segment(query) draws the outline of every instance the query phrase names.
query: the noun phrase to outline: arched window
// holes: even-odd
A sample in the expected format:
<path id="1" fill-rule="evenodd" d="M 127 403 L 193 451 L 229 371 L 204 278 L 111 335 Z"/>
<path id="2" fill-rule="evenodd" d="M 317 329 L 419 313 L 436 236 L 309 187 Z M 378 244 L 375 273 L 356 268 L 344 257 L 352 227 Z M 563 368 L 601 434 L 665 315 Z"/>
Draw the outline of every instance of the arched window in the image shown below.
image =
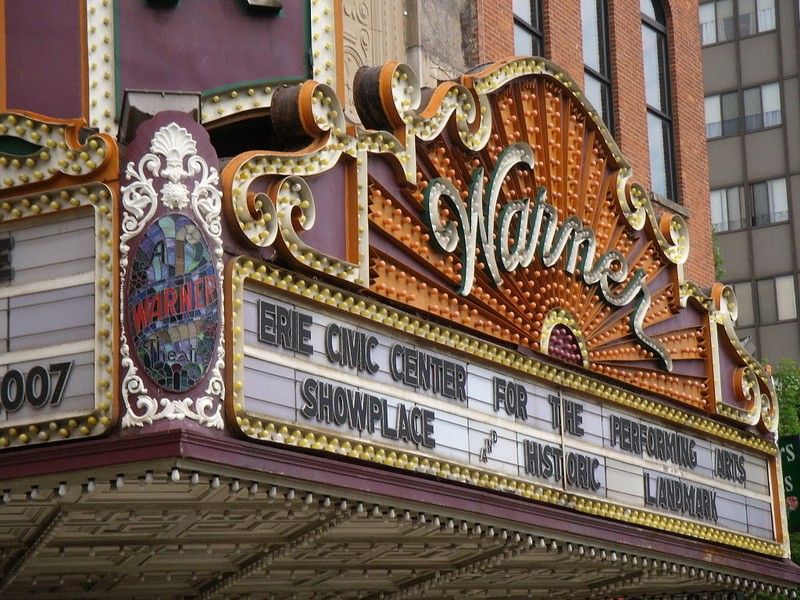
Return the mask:
<path id="1" fill-rule="evenodd" d="M 651 187 L 654 192 L 677 202 L 676 193 L 675 158 L 673 135 L 671 91 L 670 86 L 667 19 L 661 0 L 640 0 L 642 24 L 642 32 L 645 90 L 646 94 L 651 180 Z"/>
<path id="2" fill-rule="evenodd" d="M 613 115 L 613 103 L 610 52 L 610 46 L 608 32 L 608 11 L 607 0 L 581 0 L 581 13 L 584 71 L 584 87 L 586 96 L 599 113 L 609 130 L 614 132 Z"/>

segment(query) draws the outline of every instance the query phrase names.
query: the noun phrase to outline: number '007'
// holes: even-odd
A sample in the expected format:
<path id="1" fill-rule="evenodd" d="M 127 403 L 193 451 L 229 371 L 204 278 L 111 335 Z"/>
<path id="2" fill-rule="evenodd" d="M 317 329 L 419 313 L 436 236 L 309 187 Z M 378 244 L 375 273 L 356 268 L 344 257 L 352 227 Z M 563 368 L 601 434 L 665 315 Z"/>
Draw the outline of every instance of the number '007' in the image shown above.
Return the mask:
<path id="1" fill-rule="evenodd" d="M 47 367 L 39 365 L 35 366 L 26 374 L 16 369 L 11 369 L 4 374 L 0 383 L 0 403 L 7 412 L 13 412 L 18 410 L 27 402 L 32 408 L 41 408 L 47 405 L 59 405 L 62 399 L 64 391 L 73 363 L 73 362 L 52 363 Z"/>

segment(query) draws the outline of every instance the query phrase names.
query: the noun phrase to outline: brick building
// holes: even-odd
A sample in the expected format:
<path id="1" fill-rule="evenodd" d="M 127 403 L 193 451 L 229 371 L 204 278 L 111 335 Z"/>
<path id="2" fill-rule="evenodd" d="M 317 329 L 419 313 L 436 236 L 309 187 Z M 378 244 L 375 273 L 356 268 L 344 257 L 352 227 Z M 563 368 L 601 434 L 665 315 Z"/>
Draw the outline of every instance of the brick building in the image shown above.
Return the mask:
<path id="1" fill-rule="evenodd" d="M 708 597 L 769 593 L 792 598 L 800 575 L 790 560 L 777 438 L 777 404 L 771 378 L 734 334 L 735 298 L 712 277 L 696 7 L 687 1 L 601 2 L 250 0 L 77 0 L 66 2 L 0 0 L 0 336 L 0 594 L 4 598 L 345 598 Z"/>

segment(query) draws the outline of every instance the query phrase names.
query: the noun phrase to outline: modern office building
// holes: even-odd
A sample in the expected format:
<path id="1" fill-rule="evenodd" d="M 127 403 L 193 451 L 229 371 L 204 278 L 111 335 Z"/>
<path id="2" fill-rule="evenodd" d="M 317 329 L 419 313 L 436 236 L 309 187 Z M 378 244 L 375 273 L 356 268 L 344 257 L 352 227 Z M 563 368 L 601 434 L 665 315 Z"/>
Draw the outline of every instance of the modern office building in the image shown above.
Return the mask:
<path id="1" fill-rule="evenodd" d="M 737 328 L 741 337 L 751 339 L 759 357 L 776 362 L 781 358 L 800 359 L 800 333 L 797 315 L 798 233 L 794 207 L 800 197 L 800 91 L 798 87 L 798 3 L 791 0 L 724 0 L 700 3 L 700 21 L 704 68 L 706 119 L 710 173 L 712 218 L 724 264 L 724 280 L 735 289 L 739 310 Z"/>
<path id="2" fill-rule="evenodd" d="M 679 0 L 512 2 L 508 0 L 26 0 L 0 0 L 0 562 L 0 597 L 4 599 L 316 599 L 744 597 L 763 593 L 793 598 L 800 573 L 791 561 L 777 442 L 777 403 L 769 374 L 735 336 L 732 288 L 713 282 L 697 5 Z"/>

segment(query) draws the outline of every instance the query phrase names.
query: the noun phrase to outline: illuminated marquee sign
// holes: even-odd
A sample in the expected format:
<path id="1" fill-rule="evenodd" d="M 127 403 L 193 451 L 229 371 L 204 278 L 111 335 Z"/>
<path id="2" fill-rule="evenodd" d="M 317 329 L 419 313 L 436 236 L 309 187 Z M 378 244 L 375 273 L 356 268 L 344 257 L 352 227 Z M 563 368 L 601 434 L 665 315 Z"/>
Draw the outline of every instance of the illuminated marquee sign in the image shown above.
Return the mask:
<path id="1" fill-rule="evenodd" d="M 658 214 L 647 191 L 633 181 L 632 171 L 594 111 L 567 74 L 543 59 L 521 58 L 493 65 L 423 96 L 411 68 L 394 63 L 358 72 L 352 93 L 365 129 L 353 133 L 343 118 L 341 104 L 331 88 L 313 81 L 278 91 L 273 99 L 273 120 L 277 130 L 302 132 L 314 142 L 294 153 L 250 151 L 233 158 L 222 172 L 223 192 L 230 204 L 225 214 L 246 255 L 267 262 L 278 259 L 295 270 L 334 283 L 362 287 L 367 295 L 384 299 L 389 304 L 538 356 L 546 356 L 592 371 L 595 376 L 768 433 L 777 428 L 775 396 L 766 370 L 741 347 L 733 326 L 737 311 L 733 290 L 718 283 L 709 293 L 682 278 L 689 247 L 687 223 L 677 214 Z M 341 196 L 329 193 L 341 183 Z"/>
<path id="2" fill-rule="evenodd" d="M 313 142 L 298 152 L 249 151 L 231 159 L 221 173 L 226 219 L 243 252 L 226 270 L 226 303 L 230 303 L 227 382 L 233 396 L 225 408 L 248 437 L 326 451 L 504 491 L 589 513 L 779 556 L 786 555 L 785 519 L 775 498 L 777 406 L 769 375 L 735 337 L 736 300 L 731 289 L 718 283 L 708 292 L 684 279 L 682 267 L 689 254 L 688 227 L 680 215 L 657 213 L 646 190 L 634 182 L 630 166 L 574 82 L 553 64 L 537 58 L 520 58 L 493 65 L 422 95 L 412 69 L 396 63 L 359 71 L 352 92 L 364 129 L 348 128 L 334 89 L 313 81 L 275 91 L 272 116 L 276 131 L 302 133 Z M 358 320 L 338 319 L 349 312 Z"/>
<path id="3" fill-rule="evenodd" d="M 4 281 L 0 291 L 0 343 L 5 350 L 0 355 L 0 449 L 99 435 L 106 432 L 116 417 L 111 383 L 113 379 L 113 285 L 116 254 L 113 241 L 114 205 L 111 189 L 102 181 L 113 178 L 116 167 L 116 153 L 111 139 L 103 135 L 90 136 L 82 145 L 77 143 L 82 122 L 48 119 L 0 112 L 0 136 L 14 136 L 18 154 L 6 155 L 0 146 L 0 191 L 4 195 L 0 210 Z M 28 183 L 35 182 L 49 186 L 33 193 Z M 74 177 L 84 177 L 80 185 Z"/>
<path id="4" fill-rule="evenodd" d="M 429 340 L 433 327 L 420 322 L 411 336 L 408 317 L 396 317 L 406 326 L 378 327 L 364 305 L 362 317 L 330 313 L 325 298 L 313 303 L 297 279 L 294 294 L 283 293 L 279 272 L 272 272 L 273 283 L 265 287 L 257 269 L 241 269 L 246 283 L 236 324 L 244 333 L 232 341 L 243 377 L 238 402 L 241 430 L 255 438 L 309 447 L 511 492 L 597 514 L 667 528 L 666 523 L 698 537 L 716 539 L 724 533 L 732 543 L 770 553 L 779 551 L 769 484 L 775 463 L 755 439 L 738 444 L 677 425 L 689 416 L 676 414 L 672 423 L 641 415 L 631 400 L 607 402 L 589 392 L 590 382 L 546 383 L 533 373 L 532 361 L 499 349 L 507 360 L 481 358 L 469 351 L 474 340 L 460 338 L 466 353 Z M 479 346 L 489 358 L 486 343 Z M 373 306 L 373 316 L 382 309 Z"/>
<path id="5" fill-rule="evenodd" d="M 94 221 L 91 211 L 83 211 L 69 220 L 46 218 L 32 220 L 29 227 L 14 229 L 15 253 L 12 259 L 15 266 L 15 275 L 9 286 L 0 290 L 3 301 L 3 345 L 10 350 L 2 355 L 3 373 L 0 383 L 0 415 L 7 426 L 45 419 L 57 419 L 65 413 L 92 413 L 95 401 L 91 383 L 94 379 L 94 316 L 95 306 L 94 263 L 95 244 Z"/>
<path id="6" fill-rule="evenodd" d="M 504 283 L 501 274 L 529 267 L 537 256 L 544 267 L 549 268 L 562 261 L 565 273 L 572 274 L 579 272 L 587 285 L 599 284 L 600 293 L 606 302 L 619 307 L 636 302 L 636 307 L 630 316 L 631 329 L 643 345 L 658 356 L 666 368 L 671 369 L 672 362 L 668 352 L 657 342 L 643 333 L 641 325 L 652 301 L 644 270 L 640 268 L 631 274 L 626 258 L 619 250 L 608 250 L 595 259 L 598 249 L 595 232 L 574 215 L 559 225 L 557 208 L 546 201 L 547 189 L 539 186 L 535 201 L 527 198 L 506 202 L 501 211 L 499 202 L 504 181 L 515 166 L 534 168 L 534 153 L 529 144 L 518 143 L 505 148 L 498 157 L 494 171 L 486 175 L 488 182 L 484 191 L 484 170 L 480 166 L 473 174 L 467 199 L 462 202 L 460 192 L 449 179 L 436 178 L 425 189 L 425 219 L 436 247 L 443 252 L 452 252 L 458 248 L 461 261 L 459 294 L 468 296 L 473 288 L 479 248 L 484 272 L 496 286 Z M 443 225 L 441 219 L 441 204 L 446 205 L 455 218 Z"/>

